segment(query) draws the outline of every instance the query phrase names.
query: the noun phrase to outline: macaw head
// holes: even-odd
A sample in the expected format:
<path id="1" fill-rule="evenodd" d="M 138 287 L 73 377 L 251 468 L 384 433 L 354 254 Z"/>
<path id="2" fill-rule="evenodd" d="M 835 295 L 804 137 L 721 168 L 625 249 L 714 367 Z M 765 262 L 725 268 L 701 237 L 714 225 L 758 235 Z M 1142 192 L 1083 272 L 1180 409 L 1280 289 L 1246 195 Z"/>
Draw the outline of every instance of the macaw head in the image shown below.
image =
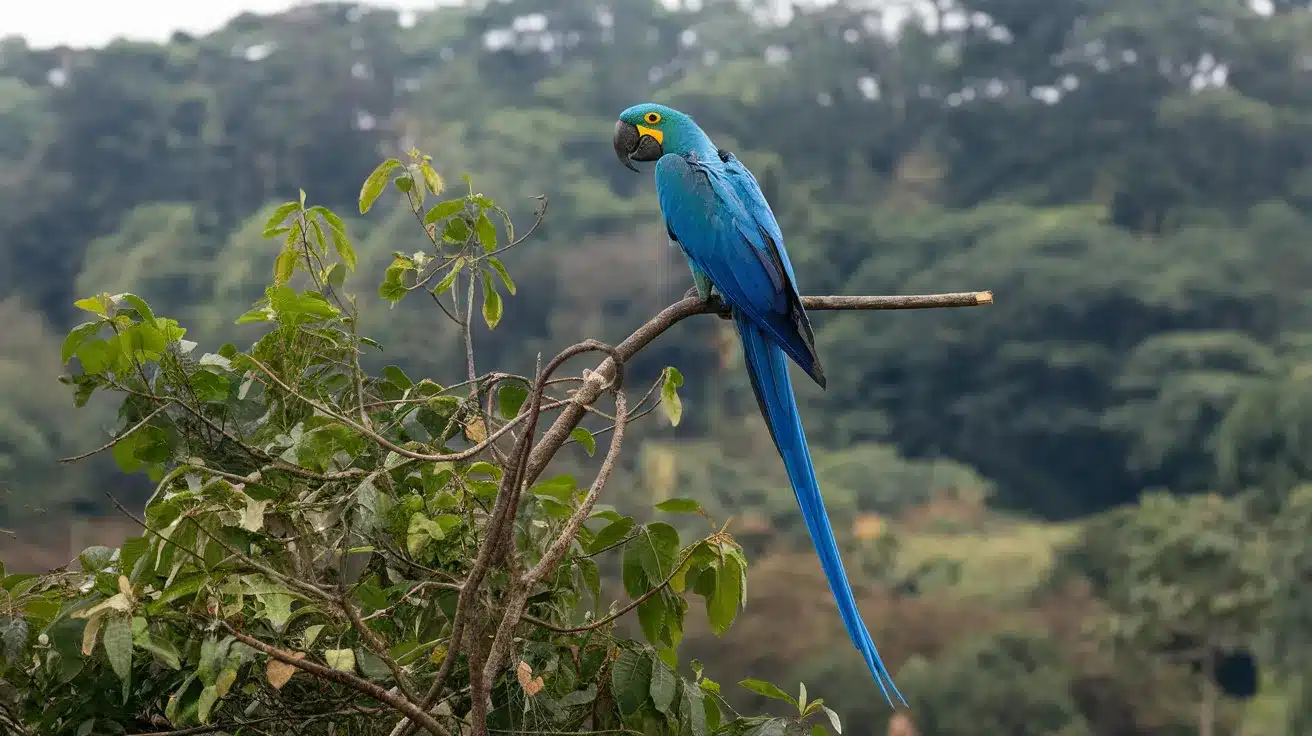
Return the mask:
<path id="1" fill-rule="evenodd" d="M 626 167 L 636 172 L 633 161 L 646 162 L 658 161 L 665 153 L 683 154 L 694 151 L 713 149 L 707 136 L 690 116 L 666 106 L 652 103 L 643 103 L 629 108 L 621 113 L 614 129 L 613 143 L 616 154 Z"/>

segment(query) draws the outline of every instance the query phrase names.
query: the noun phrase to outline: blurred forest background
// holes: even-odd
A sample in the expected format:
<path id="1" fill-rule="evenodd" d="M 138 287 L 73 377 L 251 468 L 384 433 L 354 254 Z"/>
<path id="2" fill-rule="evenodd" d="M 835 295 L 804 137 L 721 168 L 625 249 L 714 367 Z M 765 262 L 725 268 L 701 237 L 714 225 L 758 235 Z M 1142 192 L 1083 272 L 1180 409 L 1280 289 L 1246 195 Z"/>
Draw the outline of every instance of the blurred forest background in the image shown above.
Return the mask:
<path id="1" fill-rule="evenodd" d="M 481 334 L 483 363 L 515 371 L 583 336 L 616 341 L 691 285 L 686 268 L 666 243 L 650 181 L 618 166 L 608 140 L 616 113 L 648 98 L 682 107 L 756 172 L 780 219 L 805 294 L 878 294 L 993 289 L 998 303 L 983 309 L 814 315 L 830 389 L 797 384 L 824 491 L 870 624 L 914 710 L 893 721 L 841 626 L 746 381 L 728 322 L 695 319 L 663 338 L 644 360 L 678 367 L 687 378 L 683 424 L 644 423 L 611 501 L 638 507 L 670 495 L 695 496 L 747 546 L 753 564 L 750 606 L 724 641 L 696 628 L 684 648 L 728 680 L 749 675 L 806 684 L 842 714 L 850 734 L 965 735 L 1312 734 L 1312 636 L 1312 298 L 1312 9 L 1306 0 L 840 0 L 816 7 L 757 1 L 504 0 L 417 14 L 324 3 L 273 16 L 241 15 L 215 34 L 84 50 L 30 48 L 20 37 L 0 38 L 0 523 L 17 534 L 0 542 L 9 570 L 62 565 L 81 546 L 126 536 L 102 492 L 141 503 L 150 481 L 119 474 L 108 456 L 69 466 L 56 460 L 105 443 L 115 405 L 74 406 L 59 382 L 62 333 L 78 321 L 72 301 L 99 292 L 135 291 L 212 346 L 250 339 L 233 321 L 259 296 L 277 249 L 260 236 L 269 209 L 298 189 L 345 214 L 378 159 L 418 144 L 451 182 L 464 172 L 527 226 L 542 194 L 551 206 L 533 242 L 514 254 L 519 291 L 495 336 Z M 464 375 L 455 332 L 433 309 L 365 299 L 367 330 L 410 375 Z M 406 207 L 351 223 L 364 271 L 380 278 L 393 250 L 416 251 L 423 236 Z"/>

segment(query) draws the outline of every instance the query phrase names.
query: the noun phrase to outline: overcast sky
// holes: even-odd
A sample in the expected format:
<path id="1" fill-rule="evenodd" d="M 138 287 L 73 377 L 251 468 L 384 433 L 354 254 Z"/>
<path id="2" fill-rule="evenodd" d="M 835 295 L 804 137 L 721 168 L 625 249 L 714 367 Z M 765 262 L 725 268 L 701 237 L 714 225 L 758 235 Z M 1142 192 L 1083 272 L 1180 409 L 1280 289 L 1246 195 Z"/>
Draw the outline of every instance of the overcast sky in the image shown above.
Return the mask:
<path id="1" fill-rule="evenodd" d="M 0 0 L 0 37 L 16 34 L 25 37 L 32 46 L 43 47 L 65 44 L 73 46 L 100 46 L 117 37 L 125 37 L 137 40 L 166 40 L 176 29 L 198 34 L 214 30 L 242 12 L 268 13 L 281 11 L 303 3 L 299 0 L 197 0 L 193 2 L 166 0 Z M 427 9 L 439 4 L 448 4 L 450 0 L 373 0 L 369 4 L 399 8 Z"/>

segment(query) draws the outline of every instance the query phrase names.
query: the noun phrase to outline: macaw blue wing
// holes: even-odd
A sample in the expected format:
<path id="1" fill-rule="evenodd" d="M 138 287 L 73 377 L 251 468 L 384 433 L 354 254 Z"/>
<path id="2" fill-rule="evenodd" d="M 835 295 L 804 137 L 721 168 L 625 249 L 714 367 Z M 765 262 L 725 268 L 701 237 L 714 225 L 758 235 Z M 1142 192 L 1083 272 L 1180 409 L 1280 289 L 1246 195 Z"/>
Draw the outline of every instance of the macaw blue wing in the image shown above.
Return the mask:
<path id="1" fill-rule="evenodd" d="M 808 375 L 823 387 L 826 381 L 814 344 L 814 333 L 800 301 L 793 271 L 784 249 L 780 229 L 753 176 L 732 156 L 728 162 L 703 162 L 692 158 L 668 153 L 658 161 L 655 172 L 658 198 L 670 235 L 679 243 L 693 268 L 705 274 L 729 305 L 742 312 L 769 334 Z"/>
<path id="2" fill-rule="evenodd" d="M 780 229 L 753 175 L 733 157 L 722 153 L 715 161 L 699 161 L 695 156 L 665 155 L 656 164 L 657 193 L 670 237 L 682 248 L 699 283 L 707 279 L 730 306 L 742 341 L 745 361 L 756 399 L 781 457 L 818 556 L 849 635 L 890 704 L 890 690 L 902 700 L 860 616 L 823 503 L 792 387 L 787 361 L 790 357 L 823 387 L 826 381 L 814 346 L 814 336 L 801 302 Z"/>

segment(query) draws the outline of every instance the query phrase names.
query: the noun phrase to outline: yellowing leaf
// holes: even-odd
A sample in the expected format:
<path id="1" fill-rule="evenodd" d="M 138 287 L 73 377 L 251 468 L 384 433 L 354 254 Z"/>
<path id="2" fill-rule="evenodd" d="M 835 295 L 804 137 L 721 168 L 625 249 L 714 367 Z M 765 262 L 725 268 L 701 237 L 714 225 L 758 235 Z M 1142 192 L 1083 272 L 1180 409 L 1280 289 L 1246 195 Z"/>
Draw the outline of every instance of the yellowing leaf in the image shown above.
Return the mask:
<path id="1" fill-rule="evenodd" d="M 90 656 L 94 648 L 101 625 L 104 619 L 104 614 L 97 614 L 89 619 L 84 629 L 82 645 L 81 651 L 84 656 Z"/>
<path id="2" fill-rule="evenodd" d="M 248 531 L 257 532 L 262 529 L 264 522 L 265 511 L 271 500 L 267 499 L 257 501 L 253 498 L 247 497 L 245 509 L 242 516 L 241 526 Z"/>
<path id="3" fill-rule="evenodd" d="M 388 158 L 375 169 L 363 183 L 358 202 L 360 214 L 366 214 L 386 187 L 391 173 L 402 165 L 400 161 L 395 158 Z"/>
<path id="4" fill-rule="evenodd" d="M 345 649 L 339 649 L 325 650 L 324 657 L 329 666 L 339 671 L 350 672 L 355 669 L 355 655 L 352 649 L 347 648 Z"/>

